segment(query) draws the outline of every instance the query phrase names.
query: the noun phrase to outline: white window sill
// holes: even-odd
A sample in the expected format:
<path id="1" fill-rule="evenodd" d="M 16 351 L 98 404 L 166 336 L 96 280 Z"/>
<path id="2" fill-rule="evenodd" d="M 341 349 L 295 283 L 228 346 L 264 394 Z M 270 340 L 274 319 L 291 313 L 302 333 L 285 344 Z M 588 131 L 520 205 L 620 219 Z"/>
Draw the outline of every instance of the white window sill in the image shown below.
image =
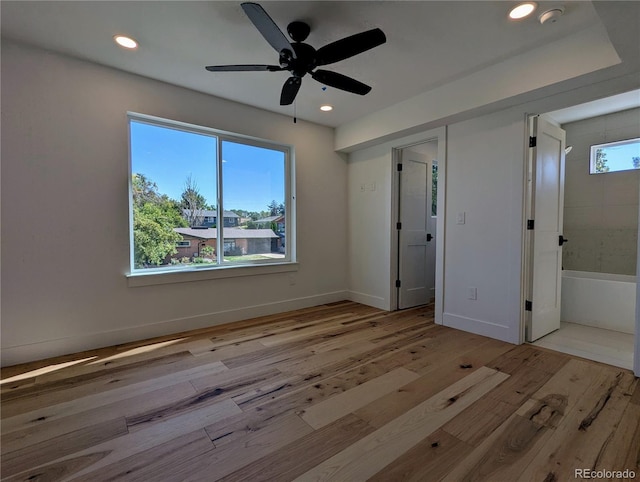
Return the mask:
<path id="1" fill-rule="evenodd" d="M 187 282 L 221 279 L 237 277 L 262 275 L 286 272 L 298 271 L 298 263 L 294 262 L 286 262 L 282 263 L 277 263 L 258 265 L 244 265 L 195 268 L 177 271 L 163 270 L 157 270 L 153 272 L 146 272 L 127 274 L 128 282 L 128 287 L 136 287 Z"/>

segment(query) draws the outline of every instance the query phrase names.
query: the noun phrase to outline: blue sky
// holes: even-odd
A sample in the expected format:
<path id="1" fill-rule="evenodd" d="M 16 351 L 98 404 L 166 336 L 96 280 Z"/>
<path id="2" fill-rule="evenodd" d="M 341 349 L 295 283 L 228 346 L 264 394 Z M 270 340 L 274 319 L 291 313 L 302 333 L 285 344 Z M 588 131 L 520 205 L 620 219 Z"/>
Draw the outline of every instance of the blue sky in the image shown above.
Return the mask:
<path id="1" fill-rule="evenodd" d="M 157 184 L 159 192 L 179 201 L 189 175 L 196 182 L 200 192 L 206 199 L 208 204 L 216 204 L 216 137 L 209 136 L 131 121 L 131 152 L 132 172 L 142 174 Z M 223 184 L 224 206 L 225 210 L 240 209 L 251 211 L 265 211 L 272 199 L 284 204 L 284 152 L 278 151 L 226 141 L 222 142 L 223 169 Z"/>

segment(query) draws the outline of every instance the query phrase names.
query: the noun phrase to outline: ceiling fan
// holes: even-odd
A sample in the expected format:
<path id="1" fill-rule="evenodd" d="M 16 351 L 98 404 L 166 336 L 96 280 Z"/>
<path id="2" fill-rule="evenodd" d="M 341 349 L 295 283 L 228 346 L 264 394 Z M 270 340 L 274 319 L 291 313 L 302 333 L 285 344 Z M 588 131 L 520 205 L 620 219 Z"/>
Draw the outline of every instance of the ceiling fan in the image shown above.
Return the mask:
<path id="1" fill-rule="evenodd" d="M 289 41 L 263 8 L 257 3 L 246 2 L 241 4 L 245 13 L 266 40 L 279 54 L 279 65 L 231 65 L 207 66 L 206 70 L 213 72 L 252 71 L 289 71 L 291 75 L 281 90 L 280 105 L 289 105 L 293 102 L 301 86 L 302 77 L 309 73 L 313 79 L 325 85 L 356 94 L 366 95 L 372 87 L 350 77 L 331 71 L 315 68 L 343 60 L 369 50 L 386 42 L 386 36 L 380 29 L 376 28 L 347 37 L 324 46 L 317 50 L 304 42 L 310 32 L 310 25 L 300 21 L 293 21 L 287 27 L 287 31 L 293 43 Z"/>

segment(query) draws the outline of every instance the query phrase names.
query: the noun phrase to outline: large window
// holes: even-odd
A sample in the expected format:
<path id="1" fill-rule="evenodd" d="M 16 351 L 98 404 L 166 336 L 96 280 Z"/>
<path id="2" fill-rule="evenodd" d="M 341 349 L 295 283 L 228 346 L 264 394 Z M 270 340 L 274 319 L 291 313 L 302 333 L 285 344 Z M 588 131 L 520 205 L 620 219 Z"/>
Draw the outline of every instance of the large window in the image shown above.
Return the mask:
<path id="1" fill-rule="evenodd" d="M 591 146 L 590 155 L 590 174 L 596 174 L 637 169 L 640 169 L 640 138 L 631 139 L 595 145 Z"/>
<path id="2" fill-rule="evenodd" d="M 291 253 L 292 169 L 291 148 L 266 141 L 137 114 L 129 114 L 130 148 L 130 189 L 131 273 L 184 270 L 206 267 L 265 264 L 291 261 Z"/>

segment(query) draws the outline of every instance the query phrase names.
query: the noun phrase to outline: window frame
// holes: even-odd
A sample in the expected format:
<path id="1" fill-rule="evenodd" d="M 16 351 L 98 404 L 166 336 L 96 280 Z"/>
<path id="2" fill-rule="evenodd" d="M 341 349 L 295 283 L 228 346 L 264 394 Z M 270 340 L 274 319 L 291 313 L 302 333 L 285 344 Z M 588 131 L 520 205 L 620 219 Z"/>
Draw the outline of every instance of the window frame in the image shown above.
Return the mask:
<path id="1" fill-rule="evenodd" d="M 591 145 L 589 152 L 589 175 L 609 174 L 619 172 L 631 171 L 640 170 L 637 168 L 622 169 L 599 172 L 595 170 L 595 167 L 597 152 L 598 149 L 606 147 L 612 147 L 636 143 L 640 144 L 640 137 L 631 138 Z"/>
<path id="2" fill-rule="evenodd" d="M 295 203 L 295 150 L 293 145 L 286 144 L 255 137 L 134 112 L 127 112 L 128 146 L 128 161 L 129 255 L 129 267 L 126 276 L 130 279 L 129 286 L 141 286 L 202 279 L 213 279 L 297 270 L 296 254 Z M 223 235 L 224 223 L 216 223 L 217 236 L 216 243 L 216 263 L 212 265 L 188 265 L 183 267 L 163 266 L 156 268 L 135 269 L 134 259 L 132 165 L 132 145 L 131 122 L 142 123 L 212 137 L 216 140 L 216 204 L 218 215 L 226 209 L 223 202 L 223 175 L 222 146 L 224 141 L 282 152 L 284 156 L 284 175 L 285 235 L 286 243 L 284 257 L 280 258 L 229 263 L 224 261 L 224 240 Z M 153 277 L 153 281 L 145 282 L 142 278 Z M 188 275 L 197 272 L 197 276 Z M 209 274 L 200 273 L 205 271 Z"/>

